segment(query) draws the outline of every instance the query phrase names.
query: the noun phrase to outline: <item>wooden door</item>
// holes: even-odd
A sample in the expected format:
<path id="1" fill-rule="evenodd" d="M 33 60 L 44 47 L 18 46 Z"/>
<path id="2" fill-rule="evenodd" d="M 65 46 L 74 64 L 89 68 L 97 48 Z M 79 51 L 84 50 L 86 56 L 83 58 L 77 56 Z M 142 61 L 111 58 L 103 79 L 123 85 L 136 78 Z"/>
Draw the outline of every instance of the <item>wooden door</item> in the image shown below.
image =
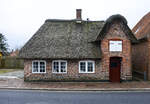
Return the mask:
<path id="1" fill-rule="evenodd" d="M 111 57 L 110 60 L 110 67 L 109 71 L 110 69 L 109 74 L 109 78 L 111 82 L 120 82 L 120 76 L 121 62 L 121 58 L 119 57 Z"/>

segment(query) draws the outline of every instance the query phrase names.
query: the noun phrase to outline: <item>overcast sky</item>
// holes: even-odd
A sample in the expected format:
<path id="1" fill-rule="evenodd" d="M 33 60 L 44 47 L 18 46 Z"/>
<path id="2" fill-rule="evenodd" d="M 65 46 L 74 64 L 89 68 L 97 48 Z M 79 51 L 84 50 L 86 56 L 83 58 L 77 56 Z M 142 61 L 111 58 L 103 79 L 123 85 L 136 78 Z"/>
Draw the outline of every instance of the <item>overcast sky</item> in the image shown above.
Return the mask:
<path id="1" fill-rule="evenodd" d="M 88 18 L 91 20 L 105 20 L 110 16 L 114 14 L 119 14 L 123 15 L 127 19 L 129 27 L 132 29 L 135 24 L 146 14 L 150 11 L 150 0 L 0 0 L 0 33 L 4 34 L 11 49 L 23 46 L 33 35 L 44 22 L 47 19 L 75 19 L 76 15 L 76 9 L 82 9 L 82 18 L 84 19 Z"/>

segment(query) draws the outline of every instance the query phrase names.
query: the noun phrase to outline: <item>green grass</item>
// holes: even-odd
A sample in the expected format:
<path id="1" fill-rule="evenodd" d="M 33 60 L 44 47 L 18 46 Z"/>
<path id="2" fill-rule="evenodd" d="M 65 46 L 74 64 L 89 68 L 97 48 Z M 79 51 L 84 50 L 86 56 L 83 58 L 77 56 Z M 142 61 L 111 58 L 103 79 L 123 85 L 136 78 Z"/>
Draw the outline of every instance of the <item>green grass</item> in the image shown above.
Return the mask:
<path id="1" fill-rule="evenodd" d="M 18 69 L 0 69 L 0 74 L 2 74 L 15 71 Z"/>

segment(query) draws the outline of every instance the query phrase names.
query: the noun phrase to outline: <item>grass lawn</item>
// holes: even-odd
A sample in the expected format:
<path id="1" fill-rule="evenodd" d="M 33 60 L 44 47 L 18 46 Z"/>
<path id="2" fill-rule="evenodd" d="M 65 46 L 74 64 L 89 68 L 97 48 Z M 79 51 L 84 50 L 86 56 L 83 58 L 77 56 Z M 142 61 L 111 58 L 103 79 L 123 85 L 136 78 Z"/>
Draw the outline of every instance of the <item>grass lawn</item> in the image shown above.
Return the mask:
<path id="1" fill-rule="evenodd" d="M 19 69 L 0 69 L 0 74 L 2 74 L 10 72 L 17 71 Z"/>

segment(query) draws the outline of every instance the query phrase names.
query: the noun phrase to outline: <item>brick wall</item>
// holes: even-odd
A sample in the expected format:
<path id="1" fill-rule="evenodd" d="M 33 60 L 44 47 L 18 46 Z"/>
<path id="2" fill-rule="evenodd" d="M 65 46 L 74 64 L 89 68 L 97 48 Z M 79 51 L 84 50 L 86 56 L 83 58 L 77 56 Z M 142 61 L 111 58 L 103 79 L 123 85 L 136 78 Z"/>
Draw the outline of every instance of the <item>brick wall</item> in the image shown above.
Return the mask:
<path id="1" fill-rule="evenodd" d="M 133 45 L 132 51 L 132 55 L 133 61 L 132 59 L 133 66 L 133 70 L 139 71 L 142 72 L 146 71 L 148 67 L 147 62 L 148 64 L 148 42 L 141 42 L 143 43 Z"/>
<path id="2" fill-rule="evenodd" d="M 91 73 L 87 74 L 83 73 L 79 73 L 79 61 L 81 60 L 67 60 L 67 73 L 62 74 L 58 74 L 52 73 L 52 60 L 46 60 L 46 73 L 40 74 L 38 74 L 32 73 L 32 60 L 25 60 L 24 63 L 24 76 L 25 80 L 34 80 L 32 81 L 37 80 L 58 81 L 74 81 L 72 80 L 77 81 L 88 81 L 89 79 L 89 81 L 93 80 L 91 81 L 98 80 L 108 80 L 108 79 L 105 74 L 106 74 L 102 69 L 101 63 L 100 62 L 102 61 L 98 60 L 95 60 L 95 73 Z"/>
<path id="3" fill-rule="evenodd" d="M 147 77 L 149 81 L 150 79 L 150 39 L 147 40 L 149 41 L 145 41 L 138 44 L 133 45 L 132 52 L 132 57 L 133 61 L 132 59 L 133 66 L 133 70 L 143 73 L 146 72 L 147 73 Z"/>
<path id="4" fill-rule="evenodd" d="M 102 53 L 102 70 L 105 71 L 107 77 L 108 76 L 109 78 L 109 67 L 110 57 L 122 57 L 121 68 L 121 79 L 124 80 L 128 80 L 132 79 L 131 60 L 131 43 L 130 41 L 122 30 L 123 27 L 121 23 L 116 21 L 114 21 L 114 24 L 113 22 L 110 28 L 106 34 L 105 38 L 103 39 L 101 43 Z M 122 52 L 109 52 L 109 40 L 111 40 L 112 39 L 119 39 L 123 41 L 122 44 L 123 42 L 123 48 Z"/>

